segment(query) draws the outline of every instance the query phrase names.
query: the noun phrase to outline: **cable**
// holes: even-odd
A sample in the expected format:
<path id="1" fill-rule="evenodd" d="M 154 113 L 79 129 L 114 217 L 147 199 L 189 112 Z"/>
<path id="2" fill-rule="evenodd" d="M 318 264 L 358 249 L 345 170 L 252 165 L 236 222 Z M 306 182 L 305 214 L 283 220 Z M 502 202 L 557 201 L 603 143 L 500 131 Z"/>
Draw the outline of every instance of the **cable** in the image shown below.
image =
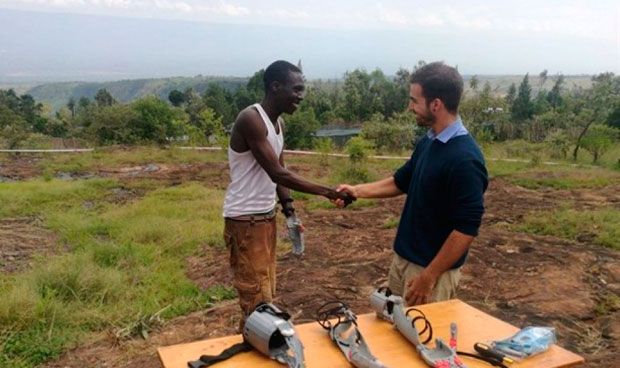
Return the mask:
<path id="1" fill-rule="evenodd" d="M 329 330 L 336 327 L 340 324 L 347 320 L 343 320 L 345 310 L 349 309 L 347 304 L 343 302 L 339 301 L 331 301 L 324 304 L 318 308 L 317 313 L 317 321 L 324 329 Z M 328 320 L 335 318 L 339 319 L 336 324 L 332 326 L 332 322 Z M 357 325 L 355 319 L 351 322 Z"/>
<path id="2" fill-rule="evenodd" d="M 501 362 L 494 359 L 485 357 L 475 354 L 466 352 L 458 351 L 457 350 L 457 354 L 470 357 L 473 358 L 484 361 L 494 366 L 501 368 L 509 368 Z"/>

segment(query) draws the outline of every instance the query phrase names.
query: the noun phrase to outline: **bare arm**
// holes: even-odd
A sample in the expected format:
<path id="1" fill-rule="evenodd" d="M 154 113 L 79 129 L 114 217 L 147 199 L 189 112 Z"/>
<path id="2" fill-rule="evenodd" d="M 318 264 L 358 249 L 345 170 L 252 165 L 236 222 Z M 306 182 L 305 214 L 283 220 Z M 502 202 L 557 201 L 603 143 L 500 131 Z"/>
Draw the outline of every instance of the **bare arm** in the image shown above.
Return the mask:
<path id="1" fill-rule="evenodd" d="M 411 279 L 407 282 L 407 286 L 405 290 L 405 298 L 409 306 L 410 305 L 426 304 L 431 299 L 432 292 L 439 277 L 451 268 L 469 248 L 474 238 L 473 236 L 467 235 L 455 230 L 453 230 L 448 237 L 435 257 L 431 262 L 418 276 Z"/>
<path id="2" fill-rule="evenodd" d="M 289 188 L 287 188 L 277 183 L 276 192 L 283 209 L 283 213 L 288 217 L 295 211 L 292 204 L 292 200 Z M 282 167 L 286 167 L 284 161 L 284 152 L 282 152 L 279 158 L 279 162 Z"/>
<path id="3" fill-rule="evenodd" d="M 397 196 L 404 193 L 395 185 L 394 177 L 390 177 L 375 182 L 356 185 L 353 186 L 342 184 L 338 187 L 338 191 L 343 191 L 348 193 L 357 198 L 385 198 Z"/>
<path id="4" fill-rule="evenodd" d="M 340 198 L 343 199 L 345 194 L 337 192 L 330 188 L 307 181 L 302 177 L 289 171 L 281 164 L 280 159 L 276 154 L 267 139 L 267 130 L 257 112 L 249 109 L 240 115 L 233 129 L 233 135 L 237 134 L 243 137 L 244 143 L 251 151 L 257 161 L 269 176 L 273 182 L 283 187 L 307 193 L 321 195 L 333 200 Z M 285 193 L 280 191 L 278 194 Z"/>

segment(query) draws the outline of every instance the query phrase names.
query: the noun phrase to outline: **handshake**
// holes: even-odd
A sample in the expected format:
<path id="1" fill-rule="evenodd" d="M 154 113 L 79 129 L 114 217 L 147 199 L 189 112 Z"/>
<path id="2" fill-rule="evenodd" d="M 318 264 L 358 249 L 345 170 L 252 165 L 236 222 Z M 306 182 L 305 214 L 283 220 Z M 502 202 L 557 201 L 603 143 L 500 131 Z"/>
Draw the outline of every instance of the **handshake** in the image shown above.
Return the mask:
<path id="1" fill-rule="evenodd" d="M 303 233 L 304 231 L 304 227 L 293 211 L 286 213 L 285 211 L 286 221 L 289 237 L 292 243 L 292 254 L 299 256 L 303 255 L 305 249 Z M 340 208 L 343 208 L 347 206 L 357 199 L 356 196 L 357 192 L 353 186 L 342 184 L 335 189 L 328 189 L 322 194 L 334 204 Z"/>
<path id="2" fill-rule="evenodd" d="M 330 194 L 325 197 L 329 198 L 331 202 L 340 208 L 344 208 L 356 200 L 357 198 L 355 187 L 350 185 L 344 184 L 340 184 L 336 189 L 329 193 Z"/>

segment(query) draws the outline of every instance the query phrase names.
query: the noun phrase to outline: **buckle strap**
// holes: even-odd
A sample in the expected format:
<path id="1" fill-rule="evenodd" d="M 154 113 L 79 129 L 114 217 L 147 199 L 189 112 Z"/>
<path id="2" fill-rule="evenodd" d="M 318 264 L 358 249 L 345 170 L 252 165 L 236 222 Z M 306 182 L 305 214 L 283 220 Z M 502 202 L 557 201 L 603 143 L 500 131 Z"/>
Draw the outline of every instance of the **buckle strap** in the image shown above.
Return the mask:
<path id="1" fill-rule="evenodd" d="M 214 364 L 228 359 L 237 354 L 242 352 L 246 352 L 252 350 L 252 346 L 245 341 L 231 346 L 223 351 L 218 355 L 214 356 L 208 355 L 202 355 L 199 360 L 193 361 L 188 362 L 188 368 L 202 368 L 209 367 Z"/>

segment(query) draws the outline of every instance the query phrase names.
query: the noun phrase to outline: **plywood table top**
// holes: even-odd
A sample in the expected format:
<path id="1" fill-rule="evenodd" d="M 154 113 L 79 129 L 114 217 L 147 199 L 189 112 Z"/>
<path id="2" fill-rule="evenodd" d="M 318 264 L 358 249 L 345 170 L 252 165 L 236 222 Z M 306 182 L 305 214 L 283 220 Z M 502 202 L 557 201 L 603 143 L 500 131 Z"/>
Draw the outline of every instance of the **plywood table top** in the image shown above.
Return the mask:
<path id="1" fill-rule="evenodd" d="M 458 351 L 474 353 L 473 345 L 477 342 L 487 342 L 508 337 L 517 332 L 518 328 L 491 316 L 459 300 L 455 299 L 416 307 L 424 312 L 432 325 L 434 336 L 449 341 L 449 327 L 451 322 L 456 322 L 458 326 Z M 388 322 L 378 319 L 374 313 L 358 315 L 358 326 L 372 353 L 388 367 L 402 367 L 421 368 L 428 367 L 418 355 L 414 346 L 410 343 Z M 327 332 L 316 321 L 295 326 L 304 347 L 306 368 L 329 368 L 352 367 L 329 338 Z M 164 368 L 187 368 L 187 361 L 196 360 L 202 355 L 217 355 L 223 350 L 234 344 L 242 341 L 242 335 L 229 336 L 158 348 L 159 357 Z M 548 351 L 513 364 L 512 368 L 552 368 L 577 366 L 584 362 L 583 358 L 554 344 Z M 239 354 L 225 361 L 214 364 L 215 368 L 249 367 L 256 368 L 275 368 L 284 366 L 255 351 Z M 470 368 L 490 368 L 490 364 L 461 355 L 461 360 Z"/>

